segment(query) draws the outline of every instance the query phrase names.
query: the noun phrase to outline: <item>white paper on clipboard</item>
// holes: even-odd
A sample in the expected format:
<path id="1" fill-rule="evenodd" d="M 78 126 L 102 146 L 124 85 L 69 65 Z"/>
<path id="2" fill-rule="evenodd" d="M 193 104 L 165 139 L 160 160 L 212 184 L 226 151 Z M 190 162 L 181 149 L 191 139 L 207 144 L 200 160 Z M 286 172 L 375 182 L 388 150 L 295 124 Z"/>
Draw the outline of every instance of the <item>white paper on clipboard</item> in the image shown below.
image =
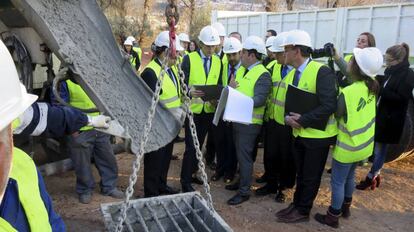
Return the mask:
<path id="1" fill-rule="evenodd" d="M 252 122 L 253 109 L 254 103 L 252 98 L 247 96 L 240 92 L 228 86 L 224 88 L 221 94 L 213 120 L 213 124 L 217 126 L 220 118 L 223 114 L 223 120 L 228 121 L 235 122 L 243 124 L 251 124 Z"/>

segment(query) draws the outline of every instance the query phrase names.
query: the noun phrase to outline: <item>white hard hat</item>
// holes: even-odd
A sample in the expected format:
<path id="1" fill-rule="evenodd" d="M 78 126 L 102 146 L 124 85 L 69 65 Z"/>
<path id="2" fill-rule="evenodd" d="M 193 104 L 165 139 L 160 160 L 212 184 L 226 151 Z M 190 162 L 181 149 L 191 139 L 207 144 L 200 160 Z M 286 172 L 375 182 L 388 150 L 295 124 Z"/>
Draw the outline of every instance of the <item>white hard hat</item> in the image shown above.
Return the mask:
<path id="1" fill-rule="evenodd" d="M 128 45 L 133 46 L 133 42 L 130 40 L 126 39 L 124 42 L 124 45 Z"/>
<path id="2" fill-rule="evenodd" d="M 353 51 L 355 59 L 359 67 L 363 73 L 372 78 L 373 78 L 377 75 L 383 64 L 383 57 L 382 53 L 378 48 L 374 47 L 369 47 L 362 49 L 358 48 L 354 48 Z"/>
<path id="3" fill-rule="evenodd" d="M 154 42 L 154 44 L 158 47 L 162 47 L 164 46 L 169 47 L 169 41 L 170 43 L 169 36 L 169 31 L 162 31 L 156 38 Z"/>
<path id="4" fill-rule="evenodd" d="M 286 37 L 288 33 L 286 32 L 280 32 L 273 41 L 272 46 L 267 48 L 272 52 L 284 52 L 284 48 L 281 45 L 283 44 Z"/>
<path id="5" fill-rule="evenodd" d="M 180 33 L 178 36 L 179 40 L 183 42 L 190 42 L 190 38 L 189 38 L 188 34 L 184 33 Z"/>
<path id="6" fill-rule="evenodd" d="M 184 47 L 181 46 L 180 41 L 179 39 L 176 39 L 176 51 L 184 51 L 185 50 Z"/>
<path id="7" fill-rule="evenodd" d="M 267 49 L 268 48 L 271 46 L 272 46 L 273 42 L 276 38 L 276 36 L 271 36 L 267 38 L 266 41 L 266 45 L 265 43 Z"/>
<path id="8" fill-rule="evenodd" d="M 257 36 L 249 36 L 245 41 L 243 44 L 243 49 L 249 49 L 247 50 L 254 49 L 258 52 L 264 55 L 267 55 L 267 53 L 264 41 L 259 37 Z"/>
<path id="9" fill-rule="evenodd" d="M 231 37 L 227 38 L 225 38 L 223 46 L 223 51 L 225 54 L 234 53 L 238 52 L 242 50 L 242 45 L 240 41 L 237 38 Z"/>
<path id="10" fill-rule="evenodd" d="M 17 118 L 31 105 L 36 101 L 37 97 L 36 95 L 28 94 L 24 86 L 20 83 L 16 68 L 12 58 L 9 52 L 6 47 L 0 39 L 0 71 L 1 75 L 0 82 L 0 130 L 5 129 L 13 120 Z"/>
<path id="11" fill-rule="evenodd" d="M 300 45 L 305 46 L 311 48 L 313 47 L 312 44 L 310 36 L 306 31 L 300 30 L 292 30 L 291 32 L 290 30 L 286 36 L 284 43 L 281 46 L 283 47 L 288 45 L 292 45 L 295 46 Z"/>
<path id="12" fill-rule="evenodd" d="M 218 22 L 213 23 L 212 25 L 217 31 L 219 35 L 220 36 L 224 36 L 224 38 L 227 34 L 226 35 L 226 30 L 222 23 Z"/>
<path id="13" fill-rule="evenodd" d="M 128 36 L 126 40 L 131 40 L 129 41 L 135 42 L 136 41 L 135 37 L 131 36 Z"/>
<path id="14" fill-rule="evenodd" d="M 209 25 L 202 28 L 198 37 L 198 38 L 203 44 L 211 46 L 214 45 L 218 45 L 220 44 L 220 40 L 219 35 L 216 29 L 213 27 Z"/>

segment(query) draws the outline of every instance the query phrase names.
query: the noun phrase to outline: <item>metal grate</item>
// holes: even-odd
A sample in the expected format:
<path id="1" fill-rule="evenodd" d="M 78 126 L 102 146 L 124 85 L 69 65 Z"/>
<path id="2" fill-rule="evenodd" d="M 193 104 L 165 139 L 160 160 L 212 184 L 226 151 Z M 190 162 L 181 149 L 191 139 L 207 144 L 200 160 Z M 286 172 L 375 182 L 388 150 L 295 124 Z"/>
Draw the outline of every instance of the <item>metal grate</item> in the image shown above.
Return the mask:
<path id="1" fill-rule="evenodd" d="M 182 232 L 226 232 L 232 230 L 217 213 L 211 213 L 208 208 L 206 202 L 197 191 L 196 192 L 186 193 L 157 197 L 139 199 L 131 201 L 131 207 L 128 209 L 123 231 L 131 232 L 137 231 L 154 232 L 152 231 L 169 232 L 175 231 Z M 119 217 L 122 202 L 114 203 L 102 204 L 101 209 L 103 213 L 106 227 L 108 231 L 115 231 L 116 221 Z"/>

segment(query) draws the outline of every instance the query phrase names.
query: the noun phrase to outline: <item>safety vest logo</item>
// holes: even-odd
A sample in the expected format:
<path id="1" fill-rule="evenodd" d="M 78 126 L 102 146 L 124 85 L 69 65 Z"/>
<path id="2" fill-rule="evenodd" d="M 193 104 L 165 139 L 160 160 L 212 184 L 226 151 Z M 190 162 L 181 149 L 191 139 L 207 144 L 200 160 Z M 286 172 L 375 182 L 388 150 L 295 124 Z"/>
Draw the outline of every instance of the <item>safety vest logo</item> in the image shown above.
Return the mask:
<path id="1" fill-rule="evenodd" d="M 366 105 L 366 103 L 365 99 L 364 99 L 361 97 L 358 104 L 357 111 L 358 112 L 363 109 Z"/>

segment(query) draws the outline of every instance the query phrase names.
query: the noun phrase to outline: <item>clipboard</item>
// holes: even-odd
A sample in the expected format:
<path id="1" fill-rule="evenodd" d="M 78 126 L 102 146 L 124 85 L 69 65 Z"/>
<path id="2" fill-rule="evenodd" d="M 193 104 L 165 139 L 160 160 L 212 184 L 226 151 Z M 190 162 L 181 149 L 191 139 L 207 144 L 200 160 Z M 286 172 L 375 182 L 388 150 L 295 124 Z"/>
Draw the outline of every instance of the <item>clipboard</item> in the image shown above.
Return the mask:
<path id="1" fill-rule="evenodd" d="M 200 98 L 204 101 L 218 100 L 220 97 L 223 87 L 222 85 L 193 85 L 193 86 L 196 90 L 200 90 L 204 92 L 204 96 Z"/>
<path id="2" fill-rule="evenodd" d="M 289 83 L 286 95 L 285 106 L 285 114 L 292 112 L 300 114 L 304 114 L 311 111 L 320 105 L 317 95 L 315 94 L 299 88 L 290 84 Z M 325 130 L 328 120 L 329 119 L 325 120 L 320 120 L 309 127 L 320 130 Z"/>

